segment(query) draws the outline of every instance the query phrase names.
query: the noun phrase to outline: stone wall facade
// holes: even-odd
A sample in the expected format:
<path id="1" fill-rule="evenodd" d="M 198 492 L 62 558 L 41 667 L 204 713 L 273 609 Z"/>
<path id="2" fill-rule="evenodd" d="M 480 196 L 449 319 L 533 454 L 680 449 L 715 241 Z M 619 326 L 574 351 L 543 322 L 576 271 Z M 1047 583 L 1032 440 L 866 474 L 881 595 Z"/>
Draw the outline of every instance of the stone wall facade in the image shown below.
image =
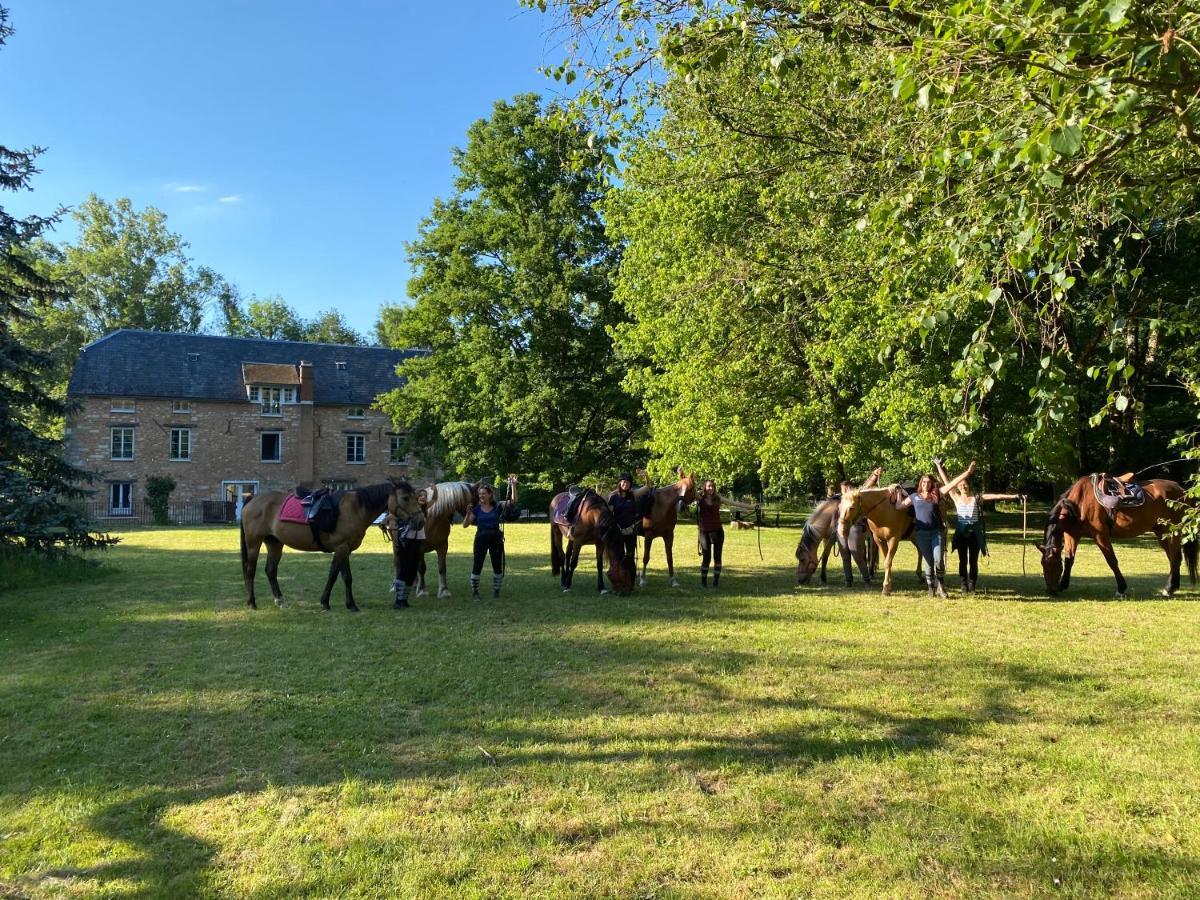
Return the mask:
<path id="1" fill-rule="evenodd" d="M 232 500 L 238 491 L 290 490 L 301 483 L 314 488 L 330 484 L 342 488 L 383 482 L 390 477 L 406 477 L 420 486 L 436 479 L 438 472 L 422 469 L 410 459 L 393 459 L 392 439 L 399 436 L 387 416 L 375 409 L 293 403 L 281 404 L 278 415 L 264 415 L 260 403 L 199 400 L 181 401 L 159 398 L 121 398 L 90 396 L 79 398 L 80 408 L 68 418 L 66 451 L 69 462 L 100 475 L 95 498 L 109 503 L 112 483 L 130 484 L 129 496 L 135 503 L 145 499 L 145 480 L 156 475 L 170 475 L 177 484 L 171 501 Z M 277 439 L 279 461 L 264 460 L 264 448 L 270 453 Z M 129 453 L 128 433 L 132 432 L 132 459 L 119 458 Z M 114 453 L 114 428 L 119 432 Z"/>

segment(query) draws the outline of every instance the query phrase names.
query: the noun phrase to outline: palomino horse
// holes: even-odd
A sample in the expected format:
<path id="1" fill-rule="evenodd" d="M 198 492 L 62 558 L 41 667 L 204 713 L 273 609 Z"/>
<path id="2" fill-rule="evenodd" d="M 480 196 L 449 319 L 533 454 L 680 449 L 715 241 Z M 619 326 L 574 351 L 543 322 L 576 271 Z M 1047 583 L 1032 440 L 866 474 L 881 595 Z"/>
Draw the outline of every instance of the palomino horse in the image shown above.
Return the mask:
<path id="1" fill-rule="evenodd" d="M 821 571 L 820 580 L 822 584 L 826 583 L 827 560 L 833 548 L 838 545 L 835 526 L 840 499 L 827 499 L 817 505 L 806 521 L 795 554 L 798 561 L 797 572 L 797 585 L 806 584 L 819 566 Z M 853 557 L 858 566 L 865 584 L 870 585 L 872 581 L 871 546 L 860 545 L 854 548 Z M 853 580 L 848 548 L 842 547 L 844 575 L 847 587 Z"/>
<path id="2" fill-rule="evenodd" d="M 571 528 L 553 522 L 554 512 L 565 494 L 561 493 L 553 498 L 550 505 L 551 521 L 551 552 L 552 574 L 561 575 L 561 583 L 564 593 L 570 590 L 582 546 L 586 544 L 594 544 L 596 548 L 599 593 L 606 593 L 604 580 L 603 561 L 607 552 L 609 564 L 608 577 L 616 593 L 627 596 L 633 589 L 631 567 L 627 569 L 625 561 L 625 544 L 611 509 L 605 500 L 589 489 L 580 501 L 576 522 Z M 565 554 L 562 543 L 564 535 L 568 541 Z"/>
<path id="3" fill-rule="evenodd" d="M 679 481 L 653 490 L 649 510 L 642 518 L 642 532 L 644 543 L 640 586 L 646 586 L 646 573 L 654 538 L 661 536 L 665 550 L 671 588 L 680 586 L 674 574 L 673 561 L 673 542 L 679 508 L 693 502 L 696 498 L 696 482 L 694 473 L 685 475 L 681 466 L 677 471 Z"/>
<path id="4" fill-rule="evenodd" d="M 426 519 L 426 538 L 423 545 L 421 560 L 419 567 L 416 597 L 427 596 L 425 555 L 433 550 L 437 553 L 439 587 L 437 596 L 442 599 L 451 596 L 447 581 L 446 561 L 448 550 L 448 540 L 452 527 L 452 519 L 455 514 L 465 514 L 467 510 L 477 499 L 476 485 L 463 481 L 438 483 L 420 491 Z"/>
<path id="5" fill-rule="evenodd" d="M 416 493 L 407 480 L 392 481 L 343 492 L 337 495 L 338 522 L 332 531 L 318 533 L 319 543 L 315 538 L 312 528 L 307 524 L 279 521 L 279 511 L 288 494 L 278 491 L 265 492 L 250 499 L 243 508 L 240 526 L 241 559 L 249 606 L 256 609 L 254 586 L 258 558 L 263 542 L 267 544 L 266 572 L 276 606 L 282 606 L 284 602 L 277 579 L 278 566 L 284 546 L 303 551 L 324 551 L 332 554 L 329 574 L 321 599 L 321 606 L 328 611 L 331 591 L 340 573 L 344 584 L 347 610 L 358 611 L 352 593 L 352 577 L 349 562 L 349 555 L 359 547 L 368 528 L 385 510 L 394 515 L 408 518 L 419 517 L 421 512 Z"/>
<path id="6" fill-rule="evenodd" d="M 892 568 L 897 550 L 902 541 L 911 537 L 915 529 L 915 523 L 910 511 L 895 508 L 900 494 L 898 485 L 876 488 L 856 488 L 843 492 L 839 504 L 837 530 L 843 542 L 847 541 L 850 524 L 865 516 L 873 538 L 884 561 L 883 595 L 890 595 L 892 590 Z M 944 567 L 944 558 L 938 561 L 939 569 Z"/>
<path id="7" fill-rule="evenodd" d="M 1052 595 L 1069 587 L 1071 571 L 1079 542 L 1085 536 L 1093 539 L 1115 576 L 1118 597 L 1128 597 L 1128 585 L 1119 568 L 1112 543 L 1114 538 L 1131 538 L 1152 531 L 1168 558 L 1170 574 L 1162 595 L 1171 597 L 1180 585 L 1181 558 L 1186 557 L 1191 583 L 1197 583 L 1197 541 L 1183 542 L 1180 535 L 1172 533 L 1170 527 L 1183 518 L 1185 490 L 1176 482 L 1159 478 L 1141 484 L 1146 500 L 1141 506 L 1118 508 L 1110 520 L 1108 511 L 1095 496 L 1091 476 L 1084 476 L 1075 482 L 1052 508 L 1042 544 L 1036 545 L 1041 554 L 1047 592 Z"/>

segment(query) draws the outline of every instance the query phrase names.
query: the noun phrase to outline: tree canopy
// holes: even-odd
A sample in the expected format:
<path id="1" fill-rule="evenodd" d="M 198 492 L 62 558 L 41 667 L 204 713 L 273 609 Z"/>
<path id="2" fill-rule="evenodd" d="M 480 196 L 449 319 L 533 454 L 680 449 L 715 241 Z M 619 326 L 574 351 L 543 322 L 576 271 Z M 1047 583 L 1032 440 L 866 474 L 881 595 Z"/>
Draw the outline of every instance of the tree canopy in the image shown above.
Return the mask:
<path id="1" fill-rule="evenodd" d="M 452 197 L 437 200 L 407 251 L 414 274 L 408 285 L 412 306 L 385 309 L 378 330 L 390 345 L 427 348 L 428 354 L 411 357 L 400 368 L 407 385 L 384 398 L 384 406 L 398 423 L 408 426 L 414 447 L 435 447 L 449 466 L 461 472 L 523 472 L 551 486 L 630 464 L 638 452 L 630 446 L 642 425 L 639 404 L 620 387 L 626 371 L 615 355 L 609 331 L 625 319 L 621 308 L 611 297 L 611 280 L 620 256 L 608 239 L 596 206 L 607 189 L 601 148 L 584 130 L 551 120 L 534 94 L 495 103 L 492 115 L 470 126 L 465 149 L 453 151 L 457 174 Z"/>

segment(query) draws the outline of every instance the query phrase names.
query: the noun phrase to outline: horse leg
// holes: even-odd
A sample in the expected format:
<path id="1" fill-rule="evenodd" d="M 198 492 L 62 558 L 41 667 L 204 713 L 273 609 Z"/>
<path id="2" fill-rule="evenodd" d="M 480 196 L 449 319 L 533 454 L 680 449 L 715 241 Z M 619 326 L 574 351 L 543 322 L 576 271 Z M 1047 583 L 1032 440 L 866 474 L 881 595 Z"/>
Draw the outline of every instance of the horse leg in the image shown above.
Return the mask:
<path id="1" fill-rule="evenodd" d="M 669 583 L 671 587 L 679 587 L 679 584 L 674 574 L 673 563 L 673 531 L 663 534 L 662 538 L 664 545 L 668 568 L 669 576 Z"/>
<path id="2" fill-rule="evenodd" d="M 349 611 L 356 612 L 360 610 L 355 603 L 352 592 L 352 575 L 349 562 L 349 552 L 342 559 L 340 566 L 341 574 L 346 596 L 346 607 Z"/>
<path id="3" fill-rule="evenodd" d="M 644 536 L 643 545 L 643 557 L 641 574 L 639 582 L 639 586 L 644 588 L 647 583 L 646 573 L 647 571 L 653 536 L 648 534 Z"/>
<path id="4" fill-rule="evenodd" d="M 1179 589 L 1181 582 L 1180 572 L 1182 559 L 1181 547 L 1182 539 L 1177 535 L 1168 535 L 1163 527 L 1159 526 L 1153 530 L 1168 559 L 1169 569 L 1169 576 L 1167 585 L 1160 594 L 1165 597 L 1171 597 Z"/>
<path id="5" fill-rule="evenodd" d="M 329 611 L 330 607 L 330 596 L 334 585 L 341 571 L 339 562 L 336 556 L 331 559 L 329 572 L 324 590 L 322 594 L 320 602 L 322 607 L 325 611 Z"/>
<path id="6" fill-rule="evenodd" d="M 243 572 L 248 599 L 247 605 L 252 608 L 257 608 L 254 585 L 256 574 L 258 557 L 261 549 L 261 541 L 253 542 L 246 540 L 244 531 L 242 535 L 244 543 Z"/>
<path id="7" fill-rule="evenodd" d="M 573 574 L 571 562 L 575 544 L 573 539 L 568 539 L 562 562 L 562 566 L 560 578 L 560 584 L 564 593 L 570 592 L 572 585 L 572 578 Z"/>
<path id="8" fill-rule="evenodd" d="M 438 561 L 438 573 L 439 581 L 438 598 L 447 598 L 451 597 L 451 592 L 448 586 L 447 571 L 447 561 L 448 545 L 438 549 L 437 553 Z"/>
<path id="9" fill-rule="evenodd" d="M 827 583 L 827 561 L 831 553 L 833 545 L 830 541 L 826 540 L 823 544 L 823 548 L 820 565 L 820 572 L 819 579 L 821 584 L 824 585 Z"/>
<path id="10" fill-rule="evenodd" d="M 1059 583 L 1059 592 L 1063 592 L 1069 589 L 1071 573 L 1078 544 L 1077 539 L 1069 533 L 1065 533 L 1063 539 L 1063 547 L 1062 551 L 1063 569 Z"/>
<path id="11" fill-rule="evenodd" d="M 285 603 L 277 578 L 278 565 L 283 553 L 283 543 L 270 535 L 266 540 L 268 555 L 266 565 L 266 572 L 276 607 L 283 607 Z"/>
<path id="12" fill-rule="evenodd" d="M 569 591 L 573 585 L 573 577 L 578 565 L 582 544 L 576 542 L 572 539 L 568 546 L 565 567 L 567 576 L 566 590 Z"/>
<path id="13" fill-rule="evenodd" d="M 605 585 L 604 578 L 603 564 L 604 554 L 604 549 L 602 544 L 597 543 L 596 546 L 598 586 L 598 593 L 605 596 L 608 592 Z"/>
<path id="14" fill-rule="evenodd" d="M 892 538 L 887 544 L 885 551 L 883 588 L 882 592 L 885 597 L 892 593 L 893 582 L 892 577 L 892 565 L 900 543 L 898 539 Z"/>
<path id="15" fill-rule="evenodd" d="M 425 597 L 428 593 L 426 586 L 426 575 L 427 567 L 425 557 L 425 553 L 422 551 L 417 569 L 417 579 L 415 597 Z"/>
<path id="16" fill-rule="evenodd" d="M 1114 575 L 1116 580 L 1117 590 L 1117 595 L 1122 598 L 1129 598 L 1128 584 L 1120 570 L 1117 559 L 1111 541 L 1108 537 L 1097 537 L 1095 541 Z"/>

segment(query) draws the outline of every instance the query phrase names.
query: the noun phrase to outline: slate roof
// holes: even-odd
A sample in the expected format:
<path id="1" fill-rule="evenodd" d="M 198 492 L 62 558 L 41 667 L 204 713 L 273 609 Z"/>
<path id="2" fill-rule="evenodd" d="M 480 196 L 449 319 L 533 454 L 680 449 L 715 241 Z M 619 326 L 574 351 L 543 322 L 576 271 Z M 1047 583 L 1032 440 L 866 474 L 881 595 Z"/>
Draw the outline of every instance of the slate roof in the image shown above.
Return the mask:
<path id="1" fill-rule="evenodd" d="M 400 361 L 424 351 L 189 334 L 182 334 L 120 329 L 84 347 L 69 382 L 68 394 L 75 397 L 96 396 L 158 397 L 195 400 L 246 401 L 242 363 L 297 365 L 302 361 L 313 362 L 315 403 L 333 405 L 370 405 L 376 396 L 403 384 L 394 371 Z M 338 369 L 338 362 L 345 362 L 345 369 Z"/>

